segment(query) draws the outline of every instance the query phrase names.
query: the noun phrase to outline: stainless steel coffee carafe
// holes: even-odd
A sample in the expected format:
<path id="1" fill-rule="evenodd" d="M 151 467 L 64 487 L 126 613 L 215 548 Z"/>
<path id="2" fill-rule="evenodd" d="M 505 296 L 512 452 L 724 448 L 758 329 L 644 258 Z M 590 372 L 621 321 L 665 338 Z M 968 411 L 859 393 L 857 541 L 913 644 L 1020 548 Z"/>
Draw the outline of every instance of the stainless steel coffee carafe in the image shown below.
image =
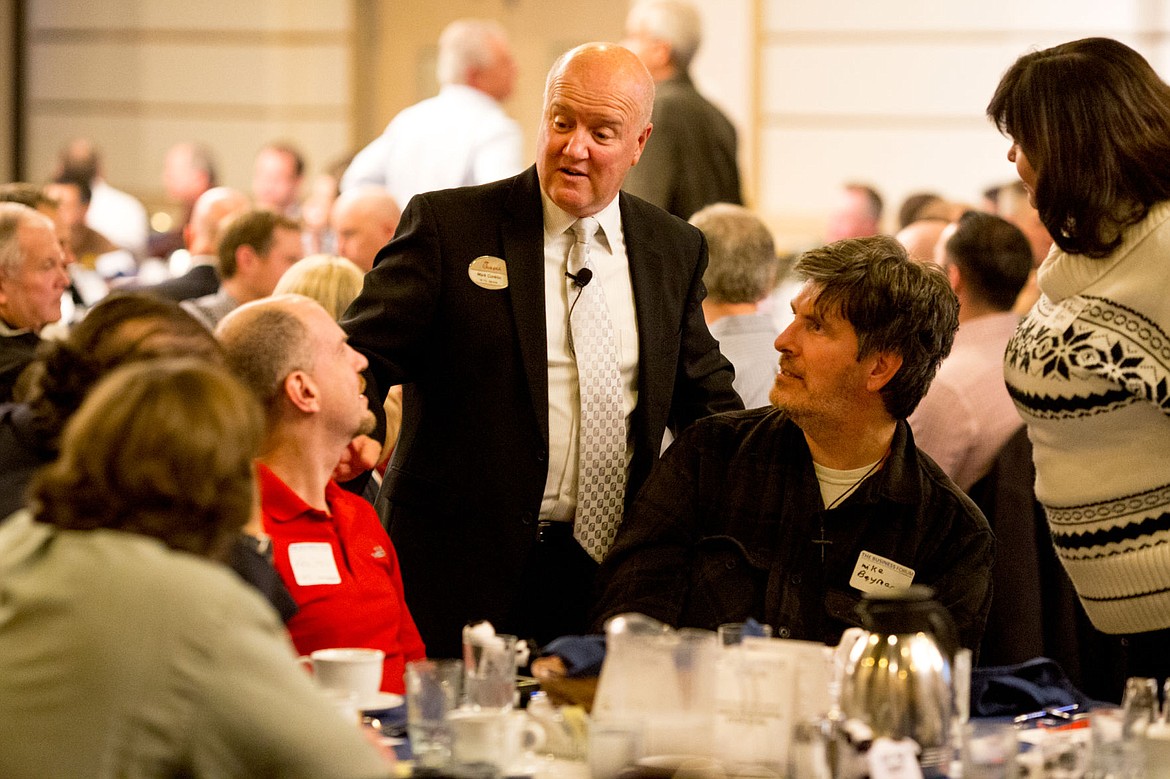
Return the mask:
<path id="1" fill-rule="evenodd" d="M 872 761 L 883 758 L 875 749 L 901 753 L 901 759 L 917 759 L 925 777 L 947 776 L 953 756 L 952 719 L 956 711 L 952 672 L 955 655 L 959 648 L 954 624 L 945 608 L 935 601 L 931 589 L 917 584 L 907 589 L 865 598 L 858 610 L 867 634 L 854 645 L 841 686 L 838 717 L 843 732 L 838 740 L 839 764 L 838 777 L 865 776 Z"/>

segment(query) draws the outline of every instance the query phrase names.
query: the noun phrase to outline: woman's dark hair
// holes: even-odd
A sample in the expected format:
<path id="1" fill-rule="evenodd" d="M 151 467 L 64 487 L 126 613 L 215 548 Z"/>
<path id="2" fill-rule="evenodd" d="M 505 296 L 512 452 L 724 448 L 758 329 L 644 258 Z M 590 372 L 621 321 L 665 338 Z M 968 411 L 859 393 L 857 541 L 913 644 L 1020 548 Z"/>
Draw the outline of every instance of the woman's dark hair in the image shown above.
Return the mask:
<path id="1" fill-rule="evenodd" d="M 256 509 L 253 461 L 263 435 L 263 418 L 256 400 L 227 370 L 198 359 L 184 358 L 139 362 L 114 370 L 95 387 L 64 428 L 59 459 L 39 472 L 31 488 L 32 507 L 38 520 L 73 530 L 115 529 L 157 538 L 173 549 L 220 558 Z"/>
<path id="2" fill-rule="evenodd" d="M 1065 251 L 1102 259 L 1121 244 L 1121 230 L 1142 220 L 1153 204 L 1170 198 L 1170 89 L 1142 56 L 1122 43 L 1106 38 L 1086 38 L 1024 55 L 1005 73 L 987 109 L 988 117 L 1022 149 L 1037 174 L 1035 197 L 1040 217 L 1057 244 Z"/>
<path id="3" fill-rule="evenodd" d="M 162 357 L 192 356 L 223 365 L 223 356 L 219 344 L 205 326 L 174 302 L 142 293 L 113 294 L 96 305 L 82 321 L 73 326 L 67 338 L 43 343 L 34 366 L 27 401 L 32 410 L 37 430 L 47 448 L 55 450 L 56 440 L 68 419 L 80 406 L 87 393 L 104 375 L 123 364 Z"/>

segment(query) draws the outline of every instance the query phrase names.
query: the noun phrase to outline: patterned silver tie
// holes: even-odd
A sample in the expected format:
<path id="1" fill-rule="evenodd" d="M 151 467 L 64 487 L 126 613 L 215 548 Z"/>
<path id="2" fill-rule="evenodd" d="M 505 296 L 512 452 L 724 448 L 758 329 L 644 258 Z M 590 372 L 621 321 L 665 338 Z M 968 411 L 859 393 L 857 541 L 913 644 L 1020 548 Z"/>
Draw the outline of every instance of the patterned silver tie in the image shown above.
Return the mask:
<path id="1" fill-rule="evenodd" d="M 626 476 L 626 425 L 617 340 L 600 279 L 592 279 L 592 283 L 576 286 L 577 296 L 570 308 L 570 344 L 577 365 L 580 400 L 580 419 L 577 504 L 573 536 L 593 559 L 600 561 L 612 545 L 623 510 Z M 595 217 L 579 218 L 572 226 L 575 241 L 569 253 L 569 271 L 576 277 L 584 267 L 595 273 L 589 257 L 590 244 L 599 226 Z"/>

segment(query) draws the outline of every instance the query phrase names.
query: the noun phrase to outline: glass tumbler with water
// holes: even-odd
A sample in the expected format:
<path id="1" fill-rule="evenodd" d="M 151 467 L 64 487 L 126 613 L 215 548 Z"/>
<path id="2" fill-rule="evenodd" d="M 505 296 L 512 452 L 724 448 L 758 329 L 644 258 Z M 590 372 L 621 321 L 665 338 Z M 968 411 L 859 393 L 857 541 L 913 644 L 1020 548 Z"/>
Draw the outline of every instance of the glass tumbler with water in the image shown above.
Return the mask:
<path id="1" fill-rule="evenodd" d="M 447 766 L 452 759 L 453 737 L 449 716 L 461 703 L 464 666 L 460 660 L 437 660 L 423 659 L 407 663 L 405 674 L 407 705 L 407 727 L 416 766 L 427 768 L 437 768 Z"/>
<path id="2" fill-rule="evenodd" d="M 466 703 L 473 708 L 506 710 L 513 707 L 516 693 L 517 653 L 517 636 L 502 634 L 486 634 L 469 627 L 464 629 L 463 640 L 465 675 L 465 693 Z"/>

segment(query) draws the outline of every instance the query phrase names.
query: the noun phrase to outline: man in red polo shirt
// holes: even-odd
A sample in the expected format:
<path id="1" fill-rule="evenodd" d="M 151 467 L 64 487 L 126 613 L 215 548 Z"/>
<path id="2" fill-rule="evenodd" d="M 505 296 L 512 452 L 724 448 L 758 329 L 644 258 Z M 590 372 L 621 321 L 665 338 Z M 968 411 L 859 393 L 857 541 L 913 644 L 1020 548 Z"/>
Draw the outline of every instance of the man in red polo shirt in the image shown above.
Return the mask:
<path id="1" fill-rule="evenodd" d="M 287 625 L 297 650 L 303 654 L 327 647 L 364 647 L 382 649 L 385 656 L 382 690 L 402 693 L 404 662 L 425 656 L 424 646 L 404 601 L 396 552 L 368 502 L 340 488 L 330 477 L 352 437 L 372 429 L 373 419 L 364 396 L 362 375 L 368 360 L 346 344 L 346 335 L 322 307 L 305 297 L 289 295 L 263 299 L 241 307 L 224 319 L 216 331 L 232 367 L 258 395 L 267 413 L 267 432 L 258 463 L 264 530 L 272 539 L 275 566 L 300 609 Z"/>

